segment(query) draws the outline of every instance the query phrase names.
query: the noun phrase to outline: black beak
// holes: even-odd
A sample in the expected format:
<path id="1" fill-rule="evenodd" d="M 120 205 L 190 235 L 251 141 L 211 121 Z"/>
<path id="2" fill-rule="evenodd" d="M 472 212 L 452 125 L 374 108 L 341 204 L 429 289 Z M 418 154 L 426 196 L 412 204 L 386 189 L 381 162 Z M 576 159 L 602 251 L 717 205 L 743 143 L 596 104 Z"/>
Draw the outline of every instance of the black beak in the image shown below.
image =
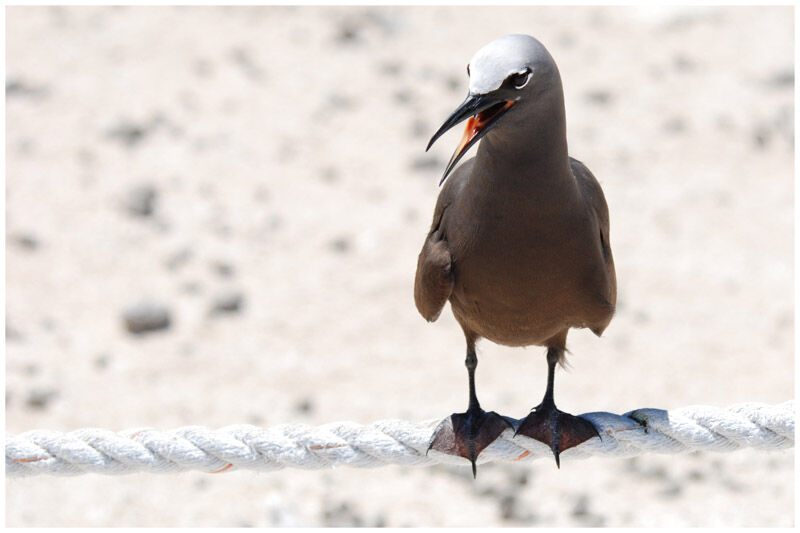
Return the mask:
<path id="1" fill-rule="evenodd" d="M 451 114 L 429 141 L 426 152 L 439 137 L 456 125 L 470 117 L 474 117 L 468 124 L 464 135 L 459 145 L 450 160 L 440 181 L 441 185 L 457 163 L 470 147 L 480 139 L 513 104 L 513 101 L 505 101 L 490 93 L 477 95 L 470 94 L 460 106 Z"/>

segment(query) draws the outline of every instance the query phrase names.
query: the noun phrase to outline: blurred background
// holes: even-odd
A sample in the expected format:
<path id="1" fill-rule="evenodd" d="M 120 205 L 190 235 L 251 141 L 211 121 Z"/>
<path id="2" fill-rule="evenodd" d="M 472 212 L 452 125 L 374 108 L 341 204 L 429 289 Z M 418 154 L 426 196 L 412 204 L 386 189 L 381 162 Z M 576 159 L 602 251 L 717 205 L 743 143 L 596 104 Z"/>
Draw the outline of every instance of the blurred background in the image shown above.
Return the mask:
<path id="1" fill-rule="evenodd" d="M 787 400 L 793 398 L 793 9 L 789 7 L 606 8 L 348 7 L 187 8 L 15 7 L 7 8 L 6 145 L 6 431 L 47 429 L 210 426 L 402 419 L 425 420 L 464 410 L 467 398 L 463 337 L 448 308 L 436 324 L 427 324 L 416 312 L 412 295 L 416 258 L 430 223 L 442 170 L 461 134 L 457 127 L 425 154 L 427 139 L 467 93 L 466 63 L 478 48 L 503 33 L 528 33 L 543 41 L 558 62 L 565 88 L 570 154 L 588 164 L 601 183 L 608 202 L 619 286 L 618 314 L 600 340 L 584 329 L 570 334 L 571 368 L 557 377 L 559 408 L 575 413 Z M 551 461 L 483 465 L 475 482 L 468 467 L 351 469 L 258 473 L 53 477 L 6 480 L 7 523 L 11 526 L 789 526 L 793 524 L 793 453 L 744 450 L 732 453 L 565 461 L 559 472 Z M 510 349 L 485 342 L 479 346 L 478 385 L 483 406 L 519 418 L 540 400 L 547 376 L 543 348 Z"/>

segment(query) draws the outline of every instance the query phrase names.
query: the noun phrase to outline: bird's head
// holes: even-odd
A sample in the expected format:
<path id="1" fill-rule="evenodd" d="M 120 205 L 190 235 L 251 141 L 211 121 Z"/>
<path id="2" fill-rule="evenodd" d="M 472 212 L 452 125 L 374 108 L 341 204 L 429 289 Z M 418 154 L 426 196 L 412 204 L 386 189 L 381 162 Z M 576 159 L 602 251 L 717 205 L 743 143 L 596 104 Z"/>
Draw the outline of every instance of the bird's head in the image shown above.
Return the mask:
<path id="1" fill-rule="evenodd" d="M 472 58 L 467 66 L 467 73 L 469 77 L 469 93 L 466 99 L 447 119 L 429 141 L 426 152 L 441 135 L 464 120 L 469 119 L 463 137 L 450 160 L 440 182 L 440 186 L 464 154 L 491 129 L 496 127 L 506 114 L 518 114 L 541 94 L 553 86 L 553 79 L 559 80 L 556 66 L 548 51 L 538 40 L 526 35 L 514 34 L 497 38 L 480 49 Z"/>

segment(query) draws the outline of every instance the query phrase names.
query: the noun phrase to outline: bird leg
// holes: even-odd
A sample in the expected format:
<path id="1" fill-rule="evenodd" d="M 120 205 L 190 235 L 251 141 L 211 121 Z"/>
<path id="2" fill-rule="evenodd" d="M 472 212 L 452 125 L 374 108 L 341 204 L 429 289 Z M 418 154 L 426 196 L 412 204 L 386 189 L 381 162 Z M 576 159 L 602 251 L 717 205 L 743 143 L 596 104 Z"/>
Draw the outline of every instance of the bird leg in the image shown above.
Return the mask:
<path id="1" fill-rule="evenodd" d="M 548 379 L 547 388 L 542 402 L 533 409 L 531 413 L 522 420 L 514 435 L 521 434 L 537 440 L 548 445 L 554 454 L 557 465 L 560 469 L 560 453 L 567 449 L 575 446 L 599 434 L 594 426 L 586 420 L 558 410 L 555 406 L 553 395 L 555 366 L 563 352 L 563 348 L 548 348 L 547 356 L 548 366 Z"/>
<path id="2" fill-rule="evenodd" d="M 477 358 L 473 341 L 468 341 L 467 357 L 465 363 L 468 371 L 469 381 L 469 403 L 467 411 L 463 413 L 455 413 L 441 422 L 435 431 L 428 449 L 434 449 L 441 452 L 466 458 L 471 462 L 473 475 L 476 478 L 476 459 L 483 450 L 498 438 L 501 433 L 508 428 L 513 428 L 512 424 L 502 416 L 494 412 L 486 412 L 482 410 L 478 401 L 475 390 L 474 374 L 477 364 Z"/>

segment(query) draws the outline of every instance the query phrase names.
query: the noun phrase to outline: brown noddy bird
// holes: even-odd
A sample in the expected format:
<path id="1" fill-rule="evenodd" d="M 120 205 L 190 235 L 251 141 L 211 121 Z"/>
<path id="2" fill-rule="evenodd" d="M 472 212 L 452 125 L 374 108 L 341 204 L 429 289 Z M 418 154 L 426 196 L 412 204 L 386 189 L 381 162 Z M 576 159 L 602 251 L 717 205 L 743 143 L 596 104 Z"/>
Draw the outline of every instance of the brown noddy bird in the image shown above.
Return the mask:
<path id="1" fill-rule="evenodd" d="M 538 40 L 526 35 L 507 35 L 490 42 L 475 54 L 468 65 L 469 95 L 432 137 L 428 148 L 446 131 L 468 118 L 465 134 L 445 170 L 431 226 L 418 259 L 414 293 L 417 309 L 427 321 L 436 321 L 447 300 L 466 337 L 469 402 L 467 412 L 453 414 L 436 429 L 429 448 L 469 459 L 475 476 L 477 456 L 507 428 L 549 445 L 559 465 L 559 453 L 599 434 L 589 421 L 557 410 L 553 396 L 555 364 L 564 364 L 566 339 L 570 328 L 589 328 L 599 337 L 613 317 L 616 300 L 616 278 L 609 238 L 609 213 L 601 187 L 586 165 L 568 156 L 563 91 L 560 75 L 552 56 Z M 521 422 L 482 410 L 475 392 L 476 342 L 482 338 L 507 346 L 545 346 L 548 369 L 547 387 L 543 400 Z M 447 179 L 457 162 L 481 138 L 476 156 L 461 164 Z"/>

